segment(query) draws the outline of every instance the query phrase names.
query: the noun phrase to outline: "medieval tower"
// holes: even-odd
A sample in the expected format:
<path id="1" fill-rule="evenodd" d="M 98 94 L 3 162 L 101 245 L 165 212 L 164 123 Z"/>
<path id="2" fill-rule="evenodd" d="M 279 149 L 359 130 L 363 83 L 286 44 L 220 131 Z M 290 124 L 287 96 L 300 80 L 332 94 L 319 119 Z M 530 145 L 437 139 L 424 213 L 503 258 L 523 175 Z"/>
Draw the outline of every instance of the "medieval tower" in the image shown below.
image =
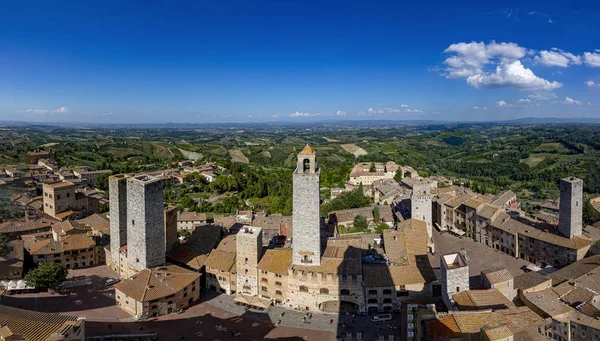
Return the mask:
<path id="1" fill-rule="evenodd" d="M 320 265 L 321 251 L 320 224 L 320 186 L 319 181 L 320 171 L 317 166 L 316 159 L 316 152 L 308 145 L 298 154 L 297 167 L 293 175 L 293 234 L 292 245 L 293 251 L 292 264 L 297 265 Z"/>
<path id="2" fill-rule="evenodd" d="M 129 176 L 124 174 L 109 176 L 109 201 L 111 205 L 110 210 L 110 236 L 111 262 L 114 271 L 119 272 L 120 258 L 120 248 L 127 244 L 127 187 L 126 180 Z"/>
<path id="3" fill-rule="evenodd" d="M 469 284 L 469 268 L 465 256 L 459 252 L 440 256 L 440 277 L 442 298 L 448 309 L 452 311 L 455 307 L 455 303 L 451 296 L 456 293 L 470 289 Z"/>
<path id="4" fill-rule="evenodd" d="M 582 218 L 583 202 L 583 180 L 576 178 L 571 177 L 560 180 L 560 202 L 559 225 L 559 232 L 566 237 L 571 238 L 582 234 L 582 226 L 583 222 Z"/>
<path id="5" fill-rule="evenodd" d="M 131 177 L 126 180 L 127 184 L 127 242 L 128 250 L 127 257 L 129 267 L 137 271 L 165 264 L 165 230 L 164 232 L 163 189 L 163 180 L 145 175 Z"/>
<path id="6" fill-rule="evenodd" d="M 247 226 L 243 226 L 237 234 L 236 241 L 236 289 L 238 293 L 246 295 L 255 296 L 259 294 L 258 289 L 258 269 L 257 267 L 261 257 L 262 243 L 262 229 L 257 227 Z"/>
<path id="7" fill-rule="evenodd" d="M 411 218 L 424 221 L 426 224 L 429 241 L 432 239 L 432 197 L 430 191 L 430 183 L 422 179 L 413 185 L 411 197 Z"/>

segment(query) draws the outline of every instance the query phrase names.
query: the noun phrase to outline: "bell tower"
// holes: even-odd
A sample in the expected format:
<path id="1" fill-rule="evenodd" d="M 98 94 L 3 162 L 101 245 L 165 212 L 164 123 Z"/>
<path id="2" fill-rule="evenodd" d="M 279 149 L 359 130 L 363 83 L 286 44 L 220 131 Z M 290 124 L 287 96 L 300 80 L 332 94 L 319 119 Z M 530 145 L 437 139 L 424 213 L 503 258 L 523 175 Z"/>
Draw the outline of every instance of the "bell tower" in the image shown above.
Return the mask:
<path id="1" fill-rule="evenodd" d="M 298 154 L 297 167 L 293 175 L 293 233 L 292 244 L 293 254 L 292 263 L 295 265 L 301 265 L 308 266 L 312 265 L 319 266 L 321 257 L 320 214 L 320 191 L 319 180 L 320 172 L 316 162 L 316 152 L 308 145 Z"/>

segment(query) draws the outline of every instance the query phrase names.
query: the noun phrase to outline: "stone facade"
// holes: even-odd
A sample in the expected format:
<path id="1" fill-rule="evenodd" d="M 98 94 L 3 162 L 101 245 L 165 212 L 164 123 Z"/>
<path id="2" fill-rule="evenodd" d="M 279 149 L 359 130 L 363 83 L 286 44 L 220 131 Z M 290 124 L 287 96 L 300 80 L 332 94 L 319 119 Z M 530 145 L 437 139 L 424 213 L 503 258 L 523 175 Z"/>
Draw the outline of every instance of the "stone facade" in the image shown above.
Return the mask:
<path id="1" fill-rule="evenodd" d="M 559 227 L 559 232 L 566 237 L 571 238 L 582 234 L 583 222 L 582 218 L 583 196 L 583 181 L 580 179 L 572 177 L 560 180 L 560 204 Z"/>
<path id="2" fill-rule="evenodd" d="M 469 290 L 469 268 L 466 260 L 462 254 L 456 253 L 440 256 L 440 280 L 441 284 L 442 298 L 448 309 L 452 310 L 456 307 L 454 301 L 451 296 L 462 291 Z"/>
<path id="3" fill-rule="evenodd" d="M 237 235 L 236 257 L 237 285 L 237 292 L 246 295 L 255 296 L 259 294 L 258 285 L 258 264 L 261 258 L 262 242 L 262 229 L 255 227 L 245 226 L 240 229 Z"/>
<path id="4" fill-rule="evenodd" d="M 119 272 L 120 261 L 119 260 L 120 254 L 119 249 L 127 243 L 127 185 L 126 180 L 129 176 L 121 174 L 109 177 L 110 226 L 111 267 L 114 271 Z"/>
<path id="5" fill-rule="evenodd" d="M 165 263 L 165 238 L 164 227 L 163 198 L 163 181 L 146 175 L 142 175 L 133 177 L 127 179 L 127 229 L 128 263 L 130 267 L 138 271 L 149 268 L 161 265 Z"/>
<path id="6" fill-rule="evenodd" d="M 413 189 L 411 197 L 411 218 L 420 220 L 425 221 L 427 228 L 428 238 L 431 239 L 432 237 L 432 199 L 430 191 L 431 189 L 430 184 L 427 182 L 417 184 L 413 185 Z"/>
<path id="7" fill-rule="evenodd" d="M 54 218 L 61 220 L 68 218 L 82 218 L 97 212 L 98 210 L 98 199 L 90 198 L 83 194 L 76 191 L 77 185 L 67 181 L 60 182 L 43 184 L 43 209 L 44 213 Z M 67 211 L 73 211 L 73 214 L 66 215 L 60 214 Z"/>
<path id="8" fill-rule="evenodd" d="M 292 241 L 293 253 L 292 263 L 299 265 L 319 265 L 321 256 L 320 220 L 320 190 L 319 181 L 320 171 L 317 166 L 316 161 L 316 153 L 307 145 L 305 149 L 298 155 L 297 167 L 293 175 L 293 237 Z"/>
<path id="9" fill-rule="evenodd" d="M 168 251 L 172 250 L 178 243 L 177 220 L 177 208 L 174 206 L 164 208 L 164 224 L 165 246 L 165 250 Z"/>

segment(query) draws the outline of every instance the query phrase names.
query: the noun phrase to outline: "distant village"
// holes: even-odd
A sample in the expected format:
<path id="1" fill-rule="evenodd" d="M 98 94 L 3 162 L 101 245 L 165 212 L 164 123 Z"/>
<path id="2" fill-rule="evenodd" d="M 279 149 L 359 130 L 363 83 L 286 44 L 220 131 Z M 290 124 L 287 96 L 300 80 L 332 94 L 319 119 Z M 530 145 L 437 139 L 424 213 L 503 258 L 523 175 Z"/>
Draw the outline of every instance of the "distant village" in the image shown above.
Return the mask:
<path id="1" fill-rule="evenodd" d="M 29 268 L 45 263 L 58 263 L 70 270 L 106 265 L 118 280 L 113 284 L 115 305 L 134 319 L 139 321 L 183 311 L 198 302 L 203 291 L 231 296 L 237 304 L 264 311 L 274 306 L 305 312 L 368 315 L 395 313 L 401 315 L 401 340 L 600 340 L 600 255 L 594 246 L 600 238 L 600 225 L 583 225 L 583 181 L 571 176 L 560 181 L 560 197 L 555 201 L 528 203 L 539 208 L 533 216 L 524 212 L 516 193 L 478 194 L 442 176 L 421 177 L 411 166 L 372 162 L 355 164 L 343 188 L 331 188 L 331 200 L 359 188 L 372 200 L 369 206 L 328 212 L 327 217 L 321 217 L 320 174 L 316 151 L 307 145 L 297 156 L 297 164 L 293 176 L 293 216 L 248 210 L 226 215 L 181 211 L 165 202 L 163 191 L 167 182 L 175 185 L 193 181 L 195 172 L 207 182 L 213 182 L 222 170 L 212 162 L 181 161 L 172 169 L 140 174 L 112 174 L 112 170 L 94 170 L 88 167 L 61 168 L 53 161 L 51 151 L 29 152 L 26 169 L 10 165 L 0 169 L 0 185 L 15 189 L 11 204 L 19 214 L 0 223 L 0 232 L 11 251 L 0 259 L 0 283 L 3 295 L 16 296 L 38 290 L 23 279 Z M 85 319 L 0 306 L 0 331 L 21 337 L 1 340 L 83 340 Z M 484 266 L 463 248 L 446 245 L 447 241 L 483 246 L 492 256 Z M 521 269 L 500 265 L 494 259 L 501 254 L 527 264 Z M 108 176 L 108 191 L 99 190 L 95 185 L 98 176 Z M 45 324 L 45 337 L 33 335 L 37 323 Z M 366 219 L 367 229 L 356 231 L 357 217 Z"/>

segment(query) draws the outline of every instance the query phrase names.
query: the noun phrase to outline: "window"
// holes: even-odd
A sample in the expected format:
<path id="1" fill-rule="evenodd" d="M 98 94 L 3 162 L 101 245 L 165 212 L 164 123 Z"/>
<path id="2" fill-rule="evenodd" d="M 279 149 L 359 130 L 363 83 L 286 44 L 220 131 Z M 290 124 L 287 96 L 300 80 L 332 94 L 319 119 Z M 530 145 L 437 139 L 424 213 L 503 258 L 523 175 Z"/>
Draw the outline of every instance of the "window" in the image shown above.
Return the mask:
<path id="1" fill-rule="evenodd" d="M 60 195 L 56 195 L 56 199 L 59 200 L 60 200 Z"/>
<path id="2" fill-rule="evenodd" d="M 371 304 L 376 304 L 378 303 L 377 300 L 378 299 L 368 299 L 368 303 Z"/>
<path id="3" fill-rule="evenodd" d="M 184 292 L 183 297 L 187 297 L 187 292 Z"/>
<path id="4" fill-rule="evenodd" d="M 276 295 L 282 295 L 282 291 L 278 290 L 274 293 L 276 293 Z"/>
<path id="5" fill-rule="evenodd" d="M 383 292 L 384 295 L 390 295 L 392 294 L 392 290 L 390 289 L 384 289 Z"/>
<path id="6" fill-rule="evenodd" d="M 350 291 L 347 289 L 341 289 L 340 291 L 340 295 L 342 295 L 346 296 L 350 295 Z"/>
<path id="7" fill-rule="evenodd" d="M 383 301 L 383 303 L 388 303 L 388 304 L 392 303 L 392 299 L 390 298 L 385 298 Z"/>
<path id="8" fill-rule="evenodd" d="M 409 292 L 407 291 L 398 291 L 396 294 L 397 298 L 398 297 L 408 296 L 409 294 Z"/>
<path id="9" fill-rule="evenodd" d="M 268 290 L 269 289 L 265 286 L 262 286 L 261 289 L 262 291 L 267 292 Z"/>
<path id="10" fill-rule="evenodd" d="M 299 289 L 300 292 L 308 292 L 308 288 L 305 286 L 300 286 Z"/>
<path id="11" fill-rule="evenodd" d="M 325 295 L 329 294 L 329 290 L 326 288 L 321 288 L 320 290 L 320 294 Z"/>
<path id="12" fill-rule="evenodd" d="M 67 198 L 70 197 L 70 193 L 66 193 L 66 196 Z"/>
<path id="13" fill-rule="evenodd" d="M 135 223 L 135 222 L 132 218 L 131 224 L 134 225 Z"/>
<path id="14" fill-rule="evenodd" d="M 460 288 L 458 285 L 456 288 L 456 292 L 460 292 Z"/>
<path id="15" fill-rule="evenodd" d="M 369 290 L 368 293 L 368 295 L 377 295 L 377 290 Z"/>
<path id="16" fill-rule="evenodd" d="M 261 281 L 264 283 L 268 283 L 268 279 L 264 278 L 263 277 Z"/>
<path id="17" fill-rule="evenodd" d="M 275 283 L 276 286 L 282 286 L 282 283 L 277 281 Z"/>

